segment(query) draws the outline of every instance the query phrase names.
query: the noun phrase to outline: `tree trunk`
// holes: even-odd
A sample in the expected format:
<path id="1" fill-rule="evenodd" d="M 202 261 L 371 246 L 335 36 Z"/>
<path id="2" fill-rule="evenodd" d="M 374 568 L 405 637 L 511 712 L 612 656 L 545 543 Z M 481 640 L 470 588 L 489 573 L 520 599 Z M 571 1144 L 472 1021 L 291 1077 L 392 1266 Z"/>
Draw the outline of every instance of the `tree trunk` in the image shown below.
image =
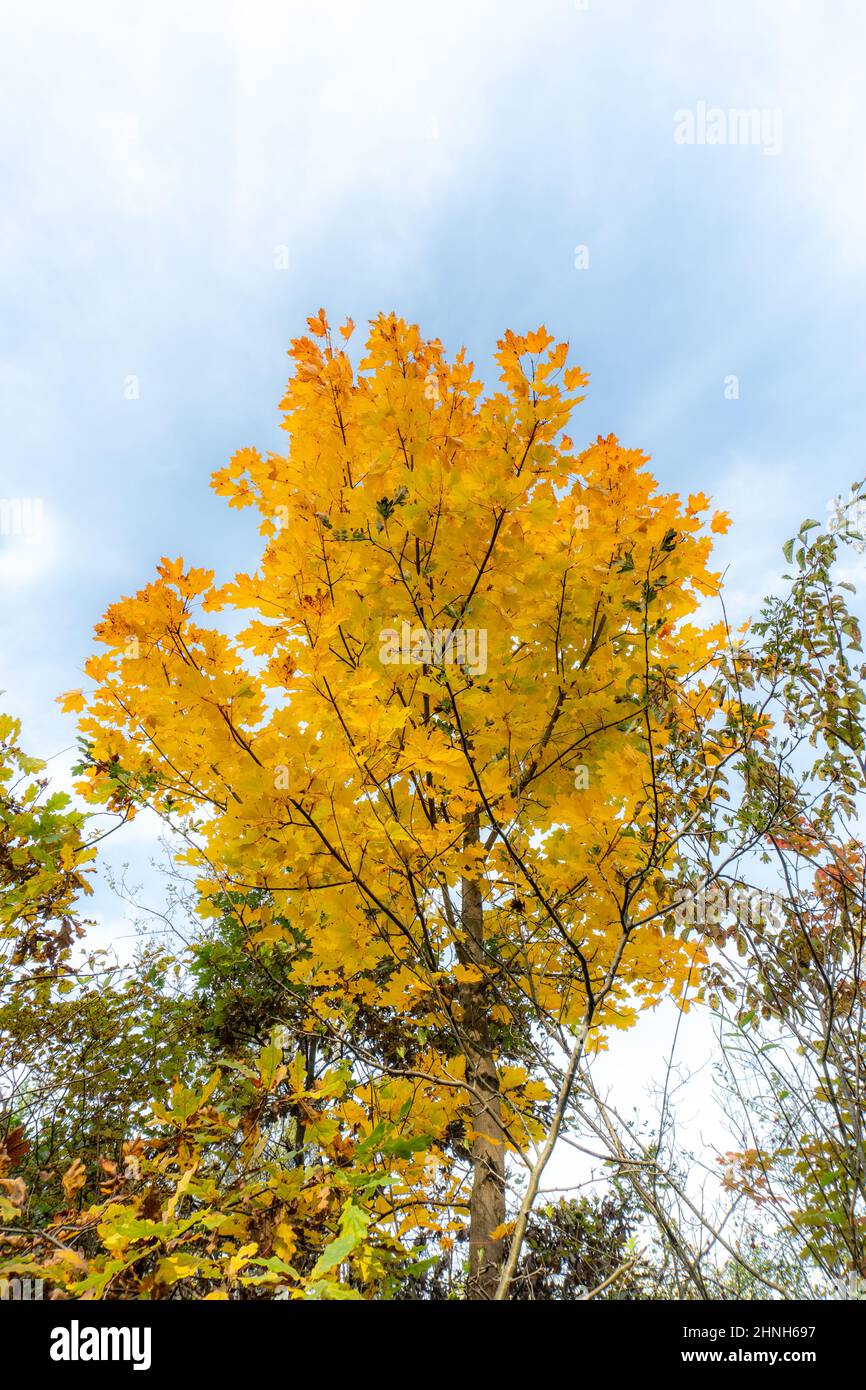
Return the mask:
<path id="1" fill-rule="evenodd" d="M 503 1256 L 502 1239 L 491 1239 L 491 1233 L 505 1221 L 505 1153 L 501 1123 L 501 1102 L 493 1045 L 493 1031 L 489 1013 L 491 1005 L 486 982 L 462 984 L 459 992 L 466 1057 L 466 1078 L 470 1093 L 470 1116 L 474 1137 L 472 1141 L 473 1182 L 470 1200 L 470 1268 L 469 1297 L 476 1300 L 494 1299 Z M 464 878 L 461 882 L 461 964 L 484 968 L 487 964 L 483 943 L 483 905 L 480 883 Z M 468 848 L 479 843 L 478 814 L 467 818 L 463 847 Z"/>

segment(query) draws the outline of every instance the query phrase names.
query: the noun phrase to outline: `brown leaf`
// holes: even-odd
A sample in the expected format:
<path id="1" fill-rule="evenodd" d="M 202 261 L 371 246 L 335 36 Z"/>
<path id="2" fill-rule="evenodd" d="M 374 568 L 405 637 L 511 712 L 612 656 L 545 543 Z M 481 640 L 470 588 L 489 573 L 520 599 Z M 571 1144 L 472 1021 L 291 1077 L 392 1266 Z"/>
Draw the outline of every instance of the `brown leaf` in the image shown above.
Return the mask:
<path id="1" fill-rule="evenodd" d="M 5 1189 L 5 1194 L 9 1202 L 15 1207 L 23 1207 L 27 1197 L 27 1187 L 21 1178 L 0 1179 L 0 1188 Z"/>
<path id="2" fill-rule="evenodd" d="M 9 1131 L 4 1139 L 0 1141 L 0 1172 L 4 1172 L 20 1163 L 30 1150 L 32 1144 L 25 1138 L 23 1126 L 18 1126 Z"/>
<path id="3" fill-rule="evenodd" d="M 86 1169 L 81 1159 L 76 1158 L 62 1178 L 62 1185 L 68 1201 L 71 1203 L 75 1195 L 84 1185 L 86 1177 Z"/>

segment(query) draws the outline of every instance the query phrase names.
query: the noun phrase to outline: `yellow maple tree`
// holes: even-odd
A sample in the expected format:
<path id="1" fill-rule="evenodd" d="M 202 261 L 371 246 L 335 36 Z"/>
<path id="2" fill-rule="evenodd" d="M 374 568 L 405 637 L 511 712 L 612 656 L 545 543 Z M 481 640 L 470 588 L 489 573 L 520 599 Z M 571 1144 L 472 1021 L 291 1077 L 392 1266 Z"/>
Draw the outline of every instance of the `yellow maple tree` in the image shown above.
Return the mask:
<path id="1" fill-rule="evenodd" d="M 469 1205 L 469 1294 L 503 1297 L 507 1152 L 531 1161 L 558 1105 L 541 1060 L 550 1047 L 573 1060 L 669 992 L 682 1001 L 701 959 L 669 919 L 669 887 L 685 826 L 694 829 L 716 797 L 734 746 L 712 667 L 725 632 L 690 621 L 719 583 L 711 569 L 706 498 L 661 493 L 642 453 L 604 437 L 578 453 L 565 431 L 588 378 L 544 328 L 521 337 L 508 331 L 498 345 L 499 387 L 486 396 L 470 362 L 392 314 L 374 320 L 360 363 L 350 360 L 351 320 L 335 340 L 323 310 L 291 347 L 293 371 L 281 408 L 289 442 L 284 455 L 241 449 L 212 481 L 232 507 L 256 507 L 264 546 L 258 570 L 217 583 L 213 572 L 163 558 L 154 581 L 111 607 L 96 632 L 104 651 L 87 662 L 90 689 L 66 697 L 88 743 L 87 797 L 116 806 L 150 805 L 183 833 L 205 916 L 230 895 L 252 951 L 279 940 L 303 941 L 292 970 L 308 1001 L 307 1028 L 354 1060 L 356 1084 L 335 1115 L 350 1144 L 386 1117 L 425 1142 L 405 1154 L 400 1185 L 372 1200 L 393 1207 L 397 1228 L 452 1238 L 462 1203 Z M 375 1013 L 401 1040 L 385 1059 L 355 1036 L 358 1011 Z"/>

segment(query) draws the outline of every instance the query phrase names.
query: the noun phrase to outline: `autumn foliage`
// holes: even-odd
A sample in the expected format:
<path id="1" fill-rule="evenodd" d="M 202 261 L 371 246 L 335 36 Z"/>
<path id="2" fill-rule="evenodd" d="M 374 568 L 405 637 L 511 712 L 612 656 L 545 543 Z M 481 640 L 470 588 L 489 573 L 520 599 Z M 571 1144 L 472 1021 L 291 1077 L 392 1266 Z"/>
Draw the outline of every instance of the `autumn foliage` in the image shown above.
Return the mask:
<path id="1" fill-rule="evenodd" d="M 704 948 L 672 923 L 670 881 L 681 865 L 681 840 L 708 816 L 744 734 L 730 723 L 730 694 L 713 669 L 725 631 L 701 622 L 697 609 L 717 588 L 709 532 L 727 527 L 720 514 L 707 526 L 707 498 L 660 493 L 643 454 L 607 436 L 578 452 L 567 433 L 588 377 L 544 329 L 498 343 L 499 386 L 486 395 L 471 362 L 391 314 L 375 319 L 359 363 L 350 357 L 351 320 L 334 336 L 322 310 L 291 347 L 292 373 L 281 407 L 288 445 L 283 456 L 242 448 L 212 481 L 230 506 L 257 510 L 263 547 L 257 572 L 224 578 L 175 558 L 161 560 L 154 580 L 110 608 L 95 632 L 102 650 L 87 662 L 88 687 L 64 697 L 86 741 L 80 788 L 92 804 L 129 815 L 150 806 L 174 829 L 181 862 L 194 873 L 202 934 L 229 919 L 246 953 L 276 971 L 279 1028 L 265 1062 L 248 1059 L 242 1121 L 213 1108 L 220 1093 L 183 1090 L 157 1118 L 173 1137 L 129 1169 L 109 1169 L 98 1213 L 119 1266 L 96 1262 L 94 1294 L 113 1280 L 145 1297 L 184 1278 L 201 1279 L 220 1297 L 237 1281 L 281 1283 L 297 1297 L 342 1288 L 373 1294 L 396 1262 L 450 1248 L 469 1222 L 469 1295 L 494 1297 L 513 1226 L 506 1221 L 509 1162 L 530 1164 L 555 1112 L 555 1058 L 594 1050 L 668 993 L 685 1005 L 700 976 Z M 276 1119 L 293 1116 L 294 1158 L 247 1188 L 249 1162 Z M 207 1153 L 219 1140 L 237 1157 L 231 1199 L 212 1187 Z M 130 1197 L 124 1185 L 146 1168 L 150 1183 Z"/>

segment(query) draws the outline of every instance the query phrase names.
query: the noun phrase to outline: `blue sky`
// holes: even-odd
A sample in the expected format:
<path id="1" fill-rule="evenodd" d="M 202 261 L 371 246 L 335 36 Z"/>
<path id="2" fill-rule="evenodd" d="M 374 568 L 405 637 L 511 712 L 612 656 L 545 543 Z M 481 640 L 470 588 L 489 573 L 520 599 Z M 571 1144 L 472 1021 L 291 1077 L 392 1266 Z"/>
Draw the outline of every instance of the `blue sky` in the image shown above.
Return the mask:
<path id="1" fill-rule="evenodd" d="M 864 471 L 866 336 L 866 84 L 861 83 L 866 11 L 859 0 L 732 0 L 711 7 L 688 0 L 464 0 L 303 3 L 33 4 L 7 13 L 0 63 L 2 315 L 0 361 L 3 439 L 0 499 L 41 498 L 46 519 L 41 536 L 0 536 L 0 685 L 6 707 L 23 717 L 26 743 L 64 777 L 75 726 L 53 703 L 56 693 L 79 685 L 93 625 L 109 601 L 144 584 L 163 553 L 228 572 L 255 562 L 255 524 L 209 492 L 209 474 L 241 446 L 280 447 L 276 407 L 287 375 L 287 343 L 320 304 L 339 320 L 393 308 L 454 349 L 465 342 L 483 373 L 501 331 L 548 324 L 592 376 L 572 432 L 578 442 L 610 431 L 650 453 L 665 486 L 710 493 L 735 519 L 721 547 L 735 615 L 744 616 L 778 575 L 781 544 L 803 515 L 824 518 L 830 499 Z M 677 144 L 676 113 L 700 105 L 781 113 L 781 150 L 757 144 Z M 588 268 L 575 268 L 575 247 L 588 248 Z M 739 399 L 724 397 L 729 376 L 738 377 Z M 134 836 L 116 851 L 134 856 Z"/>
<path id="2" fill-rule="evenodd" d="M 279 446 L 276 406 L 287 374 L 286 345 L 320 303 L 357 321 L 392 306 L 453 347 L 465 341 L 482 370 L 502 329 L 546 325 L 566 338 L 593 379 L 573 432 L 578 440 L 610 431 L 650 452 L 665 485 L 711 492 L 736 520 L 724 547 L 734 603 L 747 607 L 773 579 L 780 545 L 801 514 L 825 515 L 828 500 L 862 469 L 866 199 L 866 95 L 858 81 L 866 14 L 858 3 L 632 3 L 628 0 L 407 4 L 217 4 L 181 6 L 31 5 L 12 14 L 1 60 L 3 313 L 0 365 L 4 441 L 0 498 L 40 497 L 46 518 L 42 537 L 0 537 L 0 685 L 41 753 L 68 744 L 72 722 L 53 708 L 52 695 L 78 683 L 93 624 L 108 601 L 145 581 L 163 552 L 229 570 L 254 556 L 253 524 L 210 494 L 207 477 L 240 445 Z M 675 111 L 706 106 L 780 111 L 784 136 L 779 154 L 755 145 L 678 145 L 673 138 Z M 725 377 L 739 377 L 739 400 L 725 399 Z M 589 268 L 575 269 L 577 245 L 588 247 Z M 125 397 L 129 377 L 138 377 L 139 399 Z"/>

